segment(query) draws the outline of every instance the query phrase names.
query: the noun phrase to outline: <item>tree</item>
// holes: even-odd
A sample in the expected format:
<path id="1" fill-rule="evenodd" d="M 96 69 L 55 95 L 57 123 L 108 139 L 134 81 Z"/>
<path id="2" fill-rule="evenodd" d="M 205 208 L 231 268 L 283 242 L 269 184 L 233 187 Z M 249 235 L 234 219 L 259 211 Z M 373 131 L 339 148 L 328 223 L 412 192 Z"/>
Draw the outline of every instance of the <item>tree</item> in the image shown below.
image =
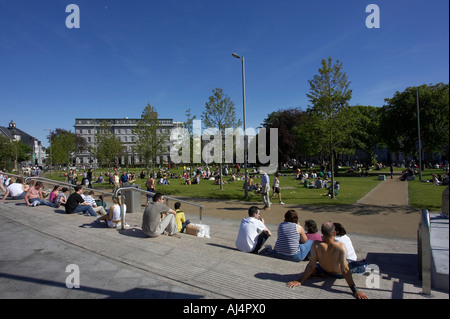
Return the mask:
<path id="1" fill-rule="evenodd" d="M 433 153 L 442 154 L 448 152 L 449 130 L 449 84 L 440 83 L 433 85 L 422 85 L 418 87 L 409 87 L 403 92 L 396 92 L 392 98 L 385 99 L 386 103 L 382 109 L 381 128 L 383 140 L 385 141 L 390 151 L 401 152 L 408 155 L 418 155 L 418 144 L 417 97 L 418 92 L 419 103 L 421 134 L 423 152 L 430 155 Z"/>
<path id="2" fill-rule="evenodd" d="M 153 175 L 155 172 L 155 167 L 157 156 L 165 152 L 167 148 L 168 135 L 157 133 L 161 126 L 158 119 L 158 114 L 155 107 L 151 106 L 149 102 L 141 114 L 141 119 L 136 126 L 133 132 L 137 139 L 136 144 L 133 148 L 135 152 L 139 154 L 140 158 L 146 163 L 147 167 L 151 166 Z"/>
<path id="3" fill-rule="evenodd" d="M 65 163 L 69 166 L 71 161 L 71 156 L 76 153 L 87 149 L 87 144 L 86 139 L 67 130 L 61 128 L 57 128 L 48 135 L 48 139 L 51 146 L 52 152 L 52 159 L 49 161 L 54 164 L 60 164 Z"/>
<path id="4" fill-rule="evenodd" d="M 205 105 L 205 110 L 202 114 L 202 121 L 207 128 L 217 128 L 221 136 L 225 136 L 225 129 L 230 128 L 234 129 L 242 125 L 241 120 L 236 118 L 236 114 L 234 104 L 228 96 L 224 94 L 222 88 L 217 88 L 212 91 L 214 93 L 209 98 Z M 222 179 L 222 147 L 220 150 L 219 171 L 220 180 L 219 178 L 220 190 L 223 190 Z M 215 145 L 223 145 L 222 141 L 220 141 Z"/>
<path id="5" fill-rule="evenodd" d="M 124 147 L 120 140 L 113 134 L 111 125 L 105 121 L 100 123 L 95 138 L 95 146 L 90 148 L 90 152 L 95 156 L 102 166 L 107 165 L 109 169 L 111 163 L 113 163 L 117 160 L 124 155 Z"/>
<path id="6" fill-rule="evenodd" d="M 340 152 L 349 152 L 345 144 L 350 131 L 351 126 L 348 109 L 348 103 L 352 95 L 352 90 L 349 89 L 350 83 L 347 79 L 346 74 L 342 72 L 342 64 L 338 59 L 334 65 L 330 56 L 327 62 L 324 58 L 321 63 L 322 66 L 319 70 L 319 74 L 315 75 L 313 79 L 308 81 L 310 85 L 310 90 L 307 96 L 312 104 L 307 111 L 308 115 L 310 134 L 314 134 L 318 154 L 321 152 L 328 154 L 331 161 L 332 181 L 331 181 L 334 186 L 334 160 L 336 155 Z M 332 192 L 332 198 L 334 198 L 334 192 Z"/>
<path id="7" fill-rule="evenodd" d="M 49 135 L 49 140 L 51 145 L 52 153 L 52 162 L 56 164 L 61 164 L 66 163 L 68 167 L 71 161 L 70 160 L 71 156 L 76 150 L 76 142 L 75 135 L 71 132 L 64 129 L 57 128 L 54 132 L 53 130 L 50 137 Z"/>
<path id="8" fill-rule="evenodd" d="M 348 138 L 348 144 L 349 148 L 363 150 L 367 153 L 367 165 L 373 165 L 375 158 L 374 153 L 376 148 L 381 142 L 380 120 L 381 116 L 381 108 L 377 107 L 356 105 L 348 108 L 351 113 L 352 124 L 352 132 Z"/>
<path id="9" fill-rule="evenodd" d="M 293 158 L 297 159 L 301 151 L 301 145 L 303 140 L 296 138 L 294 129 L 302 120 L 303 112 L 298 108 L 290 108 L 292 109 L 279 110 L 269 114 L 262 124 L 267 129 L 274 128 L 278 128 L 278 154 L 279 164 L 284 163 Z"/>

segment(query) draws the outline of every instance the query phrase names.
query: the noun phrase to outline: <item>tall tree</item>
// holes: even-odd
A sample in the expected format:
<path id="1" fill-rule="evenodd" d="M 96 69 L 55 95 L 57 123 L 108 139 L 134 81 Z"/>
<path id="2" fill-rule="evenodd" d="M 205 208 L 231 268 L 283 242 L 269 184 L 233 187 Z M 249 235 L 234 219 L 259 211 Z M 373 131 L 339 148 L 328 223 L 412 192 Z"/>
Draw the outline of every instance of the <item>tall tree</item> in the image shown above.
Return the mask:
<path id="1" fill-rule="evenodd" d="M 267 129 L 274 128 L 278 128 L 278 156 L 279 164 L 288 162 L 291 159 L 297 159 L 301 152 L 301 145 L 303 140 L 296 138 L 294 128 L 302 121 L 303 111 L 298 108 L 291 108 L 289 109 L 279 110 L 269 114 L 262 124 Z"/>
<path id="2" fill-rule="evenodd" d="M 433 85 L 422 85 L 418 87 L 409 87 L 403 92 L 396 92 L 392 98 L 385 99 L 386 104 L 382 109 L 382 117 L 381 122 L 382 136 L 390 151 L 401 152 L 407 155 L 418 155 L 418 139 L 417 102 L 419 102 L 420 123 L 421 129 L 420 133 L 422 141 L 423 153 L 428 154 L 436 153 L 439 154 L 448 153 L 449 133 L 449 84 L 440 83 Z M 418 93 L 419 101 L 417 101 L 417 94 Z"/>
<path id="3" fill-rule="evenodd" d="M 228 96 L 224 94 L 222 88 L 217 88 L 212 91 L 214 93 L 209 98 L 205 105 L 205 109 L 201 117 L 204 125 L 208 128 L 217 128 L 221 135 L 221 136 L 225 136 L 225 129 L 230 128 L 235 129 L 243 124 L 241 120 L 237 118 L 234 104 Z M 220 155 L 220 160 L 218 160 L 220 175 L 219 173 L 220 178 L 219 182 L 221 191 L 223 189 L 222 180 L 222 162 L 223 158 L 222 153 L 222 148 L 221 146 L 219 151 Z M 222 140 L 217 142 L 216 145 L 223 145 Z"/>
<path id="4" fill-rule="evenodd" d="M 348 103 L 352 95 L 352 90 L 349 89 L 350 83 L 347 78 L 346 74 L 342 70 L 342 64 L 338 59 L 334 65 L 331 57 L 327 60 L 323 59 L 321 63 L 322 67 L 318 70 L 319 74 L 315 75 L 313 79 L 308 81 L 311 89 L 307 95 L 311 104 L 308 110 L 310 123 L 310 129 L 317 140 L 317 152 L 326 152 L 330 158 L 332 175 L 332 185 L 334 185 L 334 160 L 337 153 L 349 151 L 344 142 L 349 134 L 351 126 L 349 121 L 348 110 Z M 334 192 L 332 192 L 332 198 L 334 198 Z"/>
<path id="5" fill-rule="evenodd" d="M 124 147 L 120 140 L 116 137 L 112 131 L 111 125 L 104 120 L 97 129 L 97 132 L 95 138 L 95 146 L 91 148 L 91 152 L 103 166 L 107 165 L 108 167 L 122 156 L 124 155 Z"/>
<path id="6" fill-rule="evenodd" d="M 158 119 L 158 114 L 155 107 L 148 103 L 142 112 L 141 119 L 136 126 L 133 132 L 137 139 L 136 144 L 133 148 L 135 152 L 139 154 L 140 158 L 146 163 L 147 167 L 151 166 L 152 172 L 154 175 L 157 157 L 167 151 L 168 134 L 161 134 L 159 131 L 161 126 Z"/>
<path id="7" fill-rule="evenodd" d="M 374 152 L 378 145 L 382 144 L 381 139 L 380 123 L 381 113 L 381 108 L 378 107 L 358 105 L 349 107 L 349 108 L 353 125 L 352 126 L 352 132 L 347 139 L 349 148 L 355 150 L 357 149 L 366 151 L 367 157 L 367 165 L 373 165 L 375 160 Z"/>

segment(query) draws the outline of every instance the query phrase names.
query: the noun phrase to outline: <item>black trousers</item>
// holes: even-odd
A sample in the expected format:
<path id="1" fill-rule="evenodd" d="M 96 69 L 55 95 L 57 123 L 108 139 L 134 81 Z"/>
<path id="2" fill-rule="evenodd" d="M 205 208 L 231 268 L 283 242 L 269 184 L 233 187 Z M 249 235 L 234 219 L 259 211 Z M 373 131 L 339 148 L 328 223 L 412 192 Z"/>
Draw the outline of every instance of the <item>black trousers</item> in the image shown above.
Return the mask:
<path id="1" fill-rule="evenodd" d="M 256 246 L 253 251 L 250 252 L 253 253 L 257 254 L 258 252 L 264 244 L 268 238 L 269 236 L 267 232 L 268 231 L 263 231 L 258 235 L 257 242 Z"/>

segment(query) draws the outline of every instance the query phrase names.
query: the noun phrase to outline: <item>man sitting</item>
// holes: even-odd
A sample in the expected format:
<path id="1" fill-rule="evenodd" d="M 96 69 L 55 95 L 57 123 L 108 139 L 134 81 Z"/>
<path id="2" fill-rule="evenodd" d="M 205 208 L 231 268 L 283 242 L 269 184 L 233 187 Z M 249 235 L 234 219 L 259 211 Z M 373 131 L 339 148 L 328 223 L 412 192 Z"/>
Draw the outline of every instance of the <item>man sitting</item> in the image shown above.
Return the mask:
<path id="1" fill-rule="evenodd" d="M 77 185 L 74 187 L 75 193 L 71 194 L 67 200 L 65 207 L 65 210 L 67 214 L 77 213 L 81 212 L 85 214 L 88 214 L 92 216 L 97 217 L 97 213 L 93 210 L 92 206 L 88 205 L 84 200 L 81 195 L 83 193 L 83 189 L 82 185 Z"/>
<path id="2" fill-rule="evenodd" d="M 302 285 L 315 271 L 324 272 L 336 276 L 343 276 L 345 279 L 355 297 L 359 299 L 368 299 L 366 295 L 356 289 L 347 261 L 345 245 L 341 242 L 335 242 L 336 233 L 334 224 L 330 222 L 327 222 L 322 225 L 322 235 L 323 241 L 314 241 L 314 242 L 311 248 L 311 255 L 307 266 L 303 274 L 298 281 L 293 281 L 286 283 L 287 287 L 293 288 Z"/>
<path id="3" fill-rule="evenodd" d="M 241 223 L 237 239 L 235 244 L 237 249 L 245 252 L 258 253 L 262 246 L 271 234 L 271 233 L 268 229 L 264 224 L 264 220 L 261 218 L 259 209 L 255 206 L 249 207 L 248 213 L 249 217 L 244 218 Z"/>
<path id="4" fill-rule="evenodd" d="M 4 196 L 0 201 L 4 201 L 9 195 L 12 199 L 18 200 L 16 199 L 24 199 L 26 194 L 26 190 L 28 190 L 28 186 L 25 185 L 22 178 L 19 176 L 16 180 L 16 182 L 12 183 L 6 188 L 6 192 Z"/>

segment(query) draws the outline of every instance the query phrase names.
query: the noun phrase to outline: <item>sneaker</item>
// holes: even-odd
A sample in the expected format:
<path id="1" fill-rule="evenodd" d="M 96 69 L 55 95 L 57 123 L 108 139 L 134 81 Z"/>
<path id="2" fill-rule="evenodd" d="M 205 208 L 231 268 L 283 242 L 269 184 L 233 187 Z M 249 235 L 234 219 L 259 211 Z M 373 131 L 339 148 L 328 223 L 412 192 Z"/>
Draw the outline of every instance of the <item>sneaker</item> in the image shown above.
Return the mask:
<path id="1" fill-rule="evenodd" d="M 30 206 L 34 207 L 39 206 L 39 202 L 38 201 L 34 201 Z"/>
<path id="2" fill-rule="evenodd" d="M 281 201 L 278 203 L 281 205 L 285 205 L 285 203 Z"/>

